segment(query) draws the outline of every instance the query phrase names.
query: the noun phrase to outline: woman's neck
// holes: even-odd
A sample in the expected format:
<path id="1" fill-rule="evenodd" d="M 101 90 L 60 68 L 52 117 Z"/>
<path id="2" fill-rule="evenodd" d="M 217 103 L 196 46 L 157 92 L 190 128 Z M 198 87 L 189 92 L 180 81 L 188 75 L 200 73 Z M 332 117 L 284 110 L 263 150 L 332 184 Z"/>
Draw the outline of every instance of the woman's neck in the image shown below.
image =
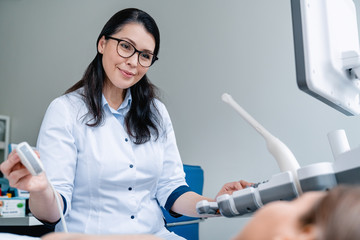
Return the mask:
<path id="1" fill-rule="evenodd" d="M 110 107 L 111 107 L 116 110 L 118 109 L 124 100 L 125 96 L 126 90 L 114 87 L 115 86 L 110 86 L 106 84 L 104 85 L 103 92 L 104 96 L 108 103 Z"/>

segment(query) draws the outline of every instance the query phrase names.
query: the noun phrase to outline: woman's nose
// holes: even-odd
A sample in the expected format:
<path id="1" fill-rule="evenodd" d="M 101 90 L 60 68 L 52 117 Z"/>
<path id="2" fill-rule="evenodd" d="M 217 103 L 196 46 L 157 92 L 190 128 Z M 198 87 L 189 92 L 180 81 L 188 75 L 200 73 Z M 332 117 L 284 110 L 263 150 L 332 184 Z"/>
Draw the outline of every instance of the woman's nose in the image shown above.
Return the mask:
<path id="1" fill-rule="evenodd" d="M 127 61 L 126 62 L 131 65 L 133 66 L 137 66 L 138 64 L 138 54 L 140 53 L 135 52 L 137 53 L 134 53 L 131 57 L 127 58 Z"/>

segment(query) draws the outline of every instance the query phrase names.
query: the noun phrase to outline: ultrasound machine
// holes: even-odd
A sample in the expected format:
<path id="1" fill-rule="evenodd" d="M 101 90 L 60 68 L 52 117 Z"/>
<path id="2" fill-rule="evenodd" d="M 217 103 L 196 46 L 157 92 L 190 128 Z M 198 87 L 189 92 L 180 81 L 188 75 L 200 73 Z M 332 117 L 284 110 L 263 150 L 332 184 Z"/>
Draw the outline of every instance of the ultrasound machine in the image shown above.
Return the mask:
<path id="1" fill-rule="evenodd" d="M 360 53 L 356 9 L 353 0 L 291 0 L 291 4 L 295 57 L 296 69 L 296 76 L 298 87 L 305 92 L 346 115 L 360 115 Z M 339 184 L 360 184 L 360 147 L 351 149 L 348 142 L 345 131 L 340 129 L 329 133 L 328 138 L 335 162 L 321 162 L 301 167 L 288 147 L 263 127 L 238 104 L 228 93 L 222 94 L 222 100 L 233 108 L 265 139 L 267 148 L 277 162 L 280 172 L 271 176 L 268 180 L 254 184 L 244 189 L 236 191 L 231 194 L 224 194 L 217 197 L 216 202 L 211 202 L 204 200 L 197 203 L 197 212 L 203 216 L 212 215 L 221 215 L 227 217 L 234 217 L 252 213 L 269 202 L 280 200 L 291 200 L 308 191 L 324 191 L 330 189 Z"/>

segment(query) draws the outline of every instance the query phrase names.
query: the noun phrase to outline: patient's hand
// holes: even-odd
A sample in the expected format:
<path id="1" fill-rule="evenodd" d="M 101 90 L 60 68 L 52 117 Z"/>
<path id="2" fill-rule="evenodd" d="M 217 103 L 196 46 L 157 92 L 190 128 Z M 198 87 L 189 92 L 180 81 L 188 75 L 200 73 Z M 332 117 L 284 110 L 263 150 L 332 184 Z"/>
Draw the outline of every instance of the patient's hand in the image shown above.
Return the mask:
<path id="1" fill-rule="evenodd" d="M 74 233 L 51 233 L 42 237 L 41 240 L 161 240 L 161 238 L 151 235 L 93 235 Z"/>
<path id="2" fill-rule="evenodd" d="M 252 185 L 253 184 L 243 180 L 241 180 L 239 181 L 238 181 L 227 183 L 224 185 L 223 186 L 219 192 L 216 196 L 215 199 L 219 196 L 224 194 L 228 194 L 230 195 L 234 192 L 243 189 Z"/>

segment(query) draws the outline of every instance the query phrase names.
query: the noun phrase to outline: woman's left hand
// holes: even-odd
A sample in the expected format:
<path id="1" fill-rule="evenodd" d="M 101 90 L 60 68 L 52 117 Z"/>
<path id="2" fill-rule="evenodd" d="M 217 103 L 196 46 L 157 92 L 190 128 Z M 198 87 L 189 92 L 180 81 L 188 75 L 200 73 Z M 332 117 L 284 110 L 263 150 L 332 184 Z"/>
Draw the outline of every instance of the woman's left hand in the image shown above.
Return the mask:
<path id="1" fill-rule="evenodd" d="M 243 189 L 252 185 L 254 183 L 252 183 L 242 180 L 238 181 L 237 181 L 224 184 L 220 191 L 219 192 L 216 196 L 215 199 L 215 201 L 217 197 L 224 194 L 228 194 L 230 195 L 235 191 L 237 191 Z"/>

